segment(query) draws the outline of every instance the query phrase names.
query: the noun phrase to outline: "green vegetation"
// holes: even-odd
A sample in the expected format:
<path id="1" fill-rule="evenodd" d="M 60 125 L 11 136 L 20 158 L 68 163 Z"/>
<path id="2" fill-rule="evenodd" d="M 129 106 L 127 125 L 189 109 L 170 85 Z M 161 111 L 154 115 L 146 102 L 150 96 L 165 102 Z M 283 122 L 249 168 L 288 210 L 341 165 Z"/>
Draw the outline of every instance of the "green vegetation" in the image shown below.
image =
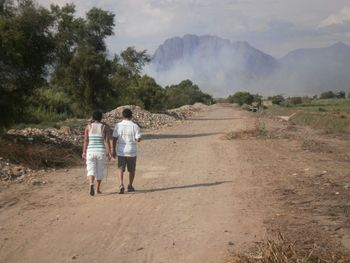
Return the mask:
<path id="1" fill-rule="evenodd" d="M 165 89 L 167 101 L 167 108 L 174 108 L 179 107 L 183 105 L 190 104 L 194 104 L 195 102 L 199 102 L 210 105 L 214 103 L 214 99 L 209 95 L 202 92 L 197 85 L 193 84 L 190 80 L 185 80 L 180 83 L 176 85 L 167 86 Z"/>
<path id="2" fill-rule="evenodd" d="M 248 92 L 243 92 L 239 91 L 229 96 L 226 100 L 230 103 L 236 103 L 240 105 L 241 107 L 244 103 L 245 104 L 251 105 L 254 102 L 261 103 L 262 96 L 255 94 L 257 95 L 254 95 Z"/>
<path id="3" fill-rule="evenodd" d="M 270 107 L 261 114 L 272 116 L 288 116 L 294 113 L 296 113 L 291 120 L 294 123 L 302 125 L 306 125 L 314 128 L 321 129 L 326 129 L 340 131 L 349 131 L 350 125 L 350 99 L 309 99 L 308 101 L 301 104 L 294 105 L 290 104 L 286 106 L 279 106 L 275 105 Z"/>
<path id="4" fill-rule="evenodd" d="M 134 47 L 129 47 L 124 51 L 111 57 L 107 50 L 105 41 L 107 37 L 113 35 L 114 27 L 114 14 L 98 8 L 93 8 L 86 13 L 85 17 L 77 17 L 74 4 L 67 4 L 62 7 L 56 5 L 46 8 L 40 6 L 32 0 L 5 0 L 0 2 L 0 109 L 2 113 L 0 120 L 0 129 L 21 122 L 28 123 L 55 122 L 66 118 L 85 117 L 94 109 L 99 109 L 107 111 L 124 104 L 135 104 L 151 111 L 158 111 L 187 104 L 192 104 L 196 102 L 213 103 L 212 97 L 200 91 L 199 87 L 188 80 L 164 89 L 152 78 L 141 74 L 143 68 L 151 59 L 145 50 L 137 51 Z"/>

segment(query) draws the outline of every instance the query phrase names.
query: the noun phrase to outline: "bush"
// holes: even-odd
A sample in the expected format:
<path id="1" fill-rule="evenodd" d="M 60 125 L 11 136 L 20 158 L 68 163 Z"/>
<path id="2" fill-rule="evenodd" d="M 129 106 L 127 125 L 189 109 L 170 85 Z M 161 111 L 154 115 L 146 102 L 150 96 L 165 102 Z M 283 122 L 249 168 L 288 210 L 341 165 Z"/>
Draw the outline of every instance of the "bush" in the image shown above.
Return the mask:
<path id="1" fill-rule="evenodd" d="M 214 99 L 208 94 L 202 92 L 197 85 L 193 84 L 191 80 L 185 80 L 177 85 L 166 86 L 165 90 L 167 101 L 167 108 L 176 108 L 185 105 L 191 105 L 195 103 L 203 103 L 209 105 L 214 103 Z"/>
<path id="2" fill-rule="evenodd" d="M 302 104 L 303 102 L 303 101 L 302 97 L 290 97 L 286 100 L 291 104 L 295 105 Z"/>
<path id="3" fill-rule="evenodd" d="M 268 99 L 272 101 L 273 104 L 280 105 L 285 101 L 285 99 L 283 95 L 277 95 L 275 96 L 269 97 Z"/>
<path id="4" fill-rule="evenodd" d="M 334 92 L 332 91 L 329 91 L 321 93 L 320 98 L 320 99 L 324 99 L 335 98 L 336 96 Z"/>
<path id="5" fill-rule="evenodd" d="M 239 91 L 232 95 L 227 98 L 228 102 L 231 103 L 236 103 L 240 105 L 241 107 L 244 103 L 245 104 L 251 105 L 254 101 L 255 98 L 254 95 L 253 95 L 248 92 L 243 92 Z"/>

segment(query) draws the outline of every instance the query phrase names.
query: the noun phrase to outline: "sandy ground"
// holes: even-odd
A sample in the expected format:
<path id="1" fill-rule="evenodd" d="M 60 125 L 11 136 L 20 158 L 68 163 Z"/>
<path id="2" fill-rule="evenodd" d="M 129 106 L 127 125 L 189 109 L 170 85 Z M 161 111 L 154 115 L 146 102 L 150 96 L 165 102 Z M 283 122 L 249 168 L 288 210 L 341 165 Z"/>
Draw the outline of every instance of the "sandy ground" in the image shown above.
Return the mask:
<path id="1" fill-rule="evenodd" d="M 42 183 L 34 185 L 14 184 L 7 188 L 0 188 L 0 262 L 172 262 L 225 262 L 229 254 L 243 252 L 273 232 L 281 231 L 301 248 L 309 249 L 326 256 L 335 253 L 349 253 L 350 245 L 350 161 L 350 141 L 347 135 L 323 133 L 276 120 L 258 119 L 263 125 L 257 125 L 257 114 L 244 112 L 229 106 L 217 105 L 187 121 L 152 133 L 146 133 L 139 147 L 137 174 L 135 182 L 136 192 L 123 195 L 117 195 L 116 164 L 108 165 L 108 176 L 103 182 L 103 195 L 89 197 L 84 166 L 73 169 L 57 171 L 38 178 Z M 228 141 L 224 135 L 232 132 L 240 135 Z"/>
<path id="2" fill-rule="evenodd" d="M 116 193 L 118 185 L 115 177 L 116 165 L 109 165 L 107 179 L 103 181 L 103 194 L 93 197 L 88 196 L 84 166 L 69 171 L 61 170 L 47 175 L 40 179 L 44 184 L 32 186 L 24 184 L 16 184 L 7 189 L 2 189 L 0 196 L 0 262 L 223 262 L 229 251 L 241 249 L 264 235 L 263 219 L 258 209 L 251 209 L 255 206 L 254 198 L 241 193 L 253 192 L 256 187 L 249 185 L 245 178 L 251 173 L 251 165 L 239 161 L 236 143 L 220 139 L 223 133 L 244 128 L 250 120 L 245 114 L 231 107 L 214 107 L 191 120 L 160 131 L 155 134 L 146 134 L 143 141 L 139 146 L 137 177 L 135 181 L 136 193 L 121 195 Z"/>

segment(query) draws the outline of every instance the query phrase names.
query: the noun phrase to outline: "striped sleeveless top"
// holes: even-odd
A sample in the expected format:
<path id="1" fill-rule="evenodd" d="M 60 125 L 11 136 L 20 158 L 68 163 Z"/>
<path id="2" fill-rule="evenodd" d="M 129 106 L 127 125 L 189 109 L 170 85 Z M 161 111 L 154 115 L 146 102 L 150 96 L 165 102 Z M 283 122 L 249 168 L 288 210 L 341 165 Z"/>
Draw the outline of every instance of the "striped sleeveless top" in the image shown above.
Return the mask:
<path id="1" fill-rule="evenodd" d="M 103 123 L 94 122 L 89 125 L 89 141 L 87 149 L 88 154 L 89 153 L 104 153 L 105 151 L 104 138 L 103 132 L 105 125 L 101 124 Z"/>

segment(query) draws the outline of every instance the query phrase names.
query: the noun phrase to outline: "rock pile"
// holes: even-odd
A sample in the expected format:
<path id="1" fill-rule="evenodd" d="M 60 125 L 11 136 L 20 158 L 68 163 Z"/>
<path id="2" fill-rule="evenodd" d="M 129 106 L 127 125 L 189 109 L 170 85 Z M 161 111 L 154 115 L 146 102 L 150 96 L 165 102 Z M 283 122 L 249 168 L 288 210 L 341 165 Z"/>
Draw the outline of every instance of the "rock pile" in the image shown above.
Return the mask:
<path id="1" fill-rule="evenodd" d="M 201 103 L 196 103 L 193 105 L 185 105 L 175 109 L 168 110 L 167 113 L 175 117 L 175 118 L 184 120 L 189 118 L 195 114 L 196 112 L 204 110 L 208 108 L 209 106 L 206 105 Z"/>
<path id="2" fill-rule="evenodd" d="M 138 106 L 132 105 L 125 105 L 127 106 L 122 106 L 104 114 L 104 119 L 102 120 L 113 128 L 116 122 L 120 121 L 122 118 L 122 111 L 126 108 L 132 109 L 133 115 L 133 120 L 138 123 L 141 128 L 148 129 L 157 129 L 169 125 L 173 122 L 181 118 L 168 114 L 164 114 L 152 113 L 148 111 L 142 109 Z"/>
<path id="3" fill-rule="evenodd" d="M 3 181 L 15 181 L 13 180 L 19 181 L 23 179 L 23 177 L 34 173 L 34 171 L 28 168 L 21 165 L 17 165 L 10 163 L 10 161 L 6 159 L 4 159 L 0 157 L 0 180 Z"/>
<path id="4" fill-rule="evenodd" d="M 83 136 L 82 138 L 84 127 L 72 129 L 67 126 L 62 126 L 60 129 L 52 128 L 41 129 L 37 128 L 13 129 L 9 130 L 6 134 L 17 136 L 17 140 L 26 140 L 30 142 L 34 142 L 38 141 L 50 144 L 66 145 L 70 145 L 81 146 L 83 142 Z"/>

